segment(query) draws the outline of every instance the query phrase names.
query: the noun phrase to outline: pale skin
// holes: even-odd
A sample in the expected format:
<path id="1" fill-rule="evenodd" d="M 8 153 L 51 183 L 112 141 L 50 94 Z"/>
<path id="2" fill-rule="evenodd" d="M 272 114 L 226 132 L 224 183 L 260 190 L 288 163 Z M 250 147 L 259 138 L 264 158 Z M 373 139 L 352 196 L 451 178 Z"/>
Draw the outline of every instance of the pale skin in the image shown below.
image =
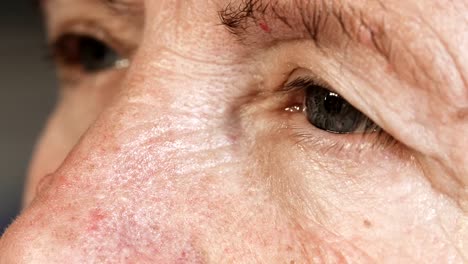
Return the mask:
<path id="1" fill-rule="evenodd" d="M 256 2 L 245 12 L 239 11 L 242 1 L 208 0 L 203 1 L 127 0 L 48 0 L 42 3 L 51 44 L 65 34 L 86 35 L 98 40 L 114 50 L 127 64 L 90 73 L 75 65 L 58 62 L 58 75 L 61 82 L 60 99 L 37 146 L 28 178 L 23 211 L 0 240 L 0 263 L 463 263 L 468 261 L 468 78 L 468 2 L 464 0 L 311 1 L 287 0 Z M 302 77 L 326 83 L 385 132 L 339 134 L 319 129 L 310 122 L 302 105 L 305 96 L 304 89 L 285 89 L 290 81 Z"/>

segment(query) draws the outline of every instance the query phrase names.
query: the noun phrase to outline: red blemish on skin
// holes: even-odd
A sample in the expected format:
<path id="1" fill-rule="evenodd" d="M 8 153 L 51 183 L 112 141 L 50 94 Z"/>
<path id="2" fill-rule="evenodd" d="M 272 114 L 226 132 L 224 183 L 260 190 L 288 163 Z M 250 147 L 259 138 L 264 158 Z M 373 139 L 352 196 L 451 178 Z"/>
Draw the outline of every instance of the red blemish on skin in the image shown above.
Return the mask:
<path id="1" fill-rule="evenodd" d="M 392 65 L 391 64 L 387 64 L 387 66 L 385 70 L 387 74 L 388 73 L 389 74 L 394 73 L 394 69 Z"/>
<path id="2" fill-rule="evenodd" d="M 95 231 L 97 230 L 101 222 L 107 217 L 105 213 L 98 209 L 90 210 L 89 223 L 87 230 L 88 232 Z"/>
<path id="3" fill-rule="evenodd" d="M 269 33 L 271 32 L 271 28 L 264 22 L 259 22 L 258 26 L 259 24 L 259 26 L 264 32 Z"/>

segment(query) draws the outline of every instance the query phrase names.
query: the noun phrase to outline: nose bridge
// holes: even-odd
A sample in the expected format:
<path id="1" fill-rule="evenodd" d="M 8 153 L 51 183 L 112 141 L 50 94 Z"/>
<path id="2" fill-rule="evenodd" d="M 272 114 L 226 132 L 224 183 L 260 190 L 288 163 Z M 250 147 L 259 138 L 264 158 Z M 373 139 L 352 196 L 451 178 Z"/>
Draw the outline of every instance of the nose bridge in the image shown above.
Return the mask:
<path id="1" fill-rule="evenodd" d="M 142 208 L 153 208 L 160 222 L 167 222 L 169 211 L 181 211 L 174 208 L 187 205 L 186 201 L 181 201 L 180 193 L 186 193 L 185 199 L 199 199 L 210 195 L 209 189 L 225 188 L 228 177 L 220 179 L 219 175 L 237 175 L 240 156 L 234 153 L 235 126 L 228 120 L 236 90 L 230 77 L 229 57 L 221 52 L 223 45 L 222 28 L 213 27 L 213 21 L 197 20 L 196 11 L 186 7 L 190 1 L 180 3 L 169 8 L 164 6 L 165 13 L 158 17 L 157 7 L 167 1 L 148 1 L 157 3 L 149 4 L 146 29 L 142 43 L 131 64 L 120 95 L 100 116 L 73 151 L 56 174 L 51 189 L 59 190 L 65 199 L 82 199 L 92 207 L 100 207 L 92 204 L 99 200 L 104 207 L 115 206 L 126 212 L 135 212 Z M 164 16 L 172 17 L 168 22 L 164 20 Z M 212 33 L 214 38 L 207 38 Z"/>
<path id="2" fill-rule="evenodd" d="M 216 11 L 215 7 L 206 2 L 194 3 L 190 1 L 147 1 L 146 24 L 142 42 L 133 60 L 121 98 L 133 104 L 144 104 L 155 111 L 155 117 L 183 114 L 193 117 L 193 119 L 184 118 L 171 121 L 180 123 L 207 120 L 213 121 L 231 107 L 227 104 L 236 97 L 238 88 L 233 84 L 235 80 L 231 77 L 233 72 L 239 73 L 240 69 L 235 66 L 233 62 L 236 58 L 226 50 L 226 33 L 223 28 L 216 24 Z M 214 126 L 213 122 L 203 124 Z"/>
<path id="3" fill-rule="evenodd" d="M 203 21 L 207 17 L 197 16 L 198 11 L 193 9 L 190 1 L 169 5 L 167 1 L 149 1 L 145 34 L 141 45 L 133 60 L 121 93 L 112 105 L 102 113 L 97 121 L 86 134 L 59 171 L 69 174 L 70 171 L 87 171 L 92 168 L 91 172 L 73 175 L 75 181 L 89 183 L 89 177 L 97 176 L 96 181 L 104 180 L 103 186 L 115 186 L 132 182 L 139 185 L 154 180 L 154 176 L 168 180 L 178 175 L 194 177 L 222 164 L 231 163 L 234 132 L 228 118 L 236 92 L 233 80 L 228 77 L 233 70 L 227 63 L 230 59 L 223 50 L 222 28 L 213 27 L 213 21 Z M 165 13 L 158 13 L 158 9 L 163 9 Z"/>
<path id="4" fill-rule="evenodd" d="M 167 42 L 147 38 L 133 61 L 121 94 L 116 99 L 99 117 L 78 143 L 54 175 L 53 179 L 7 234 L 19 237 L 12 250 L 25 249 L 20 255 L 34 254 L 45 256 L 41 250 L 48 247 L 55 248 L 62 257 L 69 256 L 71 263 L 83 263 L 82 255 L 74 254 L 76 250 L 94 257 L 106 254 L 105 249 L 112 253 L 119 252 L 116 256 L 130 255 L 134 259 L 146 260 L 138 253 L 145 248 L 154 256 L 160 256 L 161 263 L 176 262 L 172 258 L 183 252 L 190 259 L 202 259 L 195 238 L 200 227 L 216 223 L 222 215 L 214 216 L 213 207 L 229 208 L 234 206 L 232 197 L 240 197 L 242 192 L 235 181 L 240 157 L 234 153 L 234 141 L 226 121 L 226 115 L 232 93 L 229 93 L 229 79 L 219 77 L 226 70 L 222 65 L 211 63 L 208 57 L 202 60 L 180 52 L 187 43 L 178 43 L 179 50 L 167 46 Z M 196 51 L 199 55 L 203 53 L 204 47 Z M 35 222 L 28 222 L 33 217 Z M 50 218 L 49 212 L 55 216 Z"/>

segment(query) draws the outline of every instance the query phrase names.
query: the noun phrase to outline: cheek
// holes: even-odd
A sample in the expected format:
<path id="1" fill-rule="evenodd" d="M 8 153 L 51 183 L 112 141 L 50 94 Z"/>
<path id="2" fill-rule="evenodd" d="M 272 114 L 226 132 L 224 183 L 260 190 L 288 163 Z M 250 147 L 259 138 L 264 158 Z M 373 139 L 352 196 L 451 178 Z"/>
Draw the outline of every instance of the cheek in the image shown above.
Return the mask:
<path id="1" fill-rule="evenodd" d="M 57 260 L 71 259 L 76 262 L 89 261 L 85 256 L 93 256 L 98 263 L 101 257 L 114 263 L 123 257 L 144 262 L 172 263 L 187 259 L 203 262 L 226 260 L 236 263 L 257 259 L 263 259 L 270 263 L 279 259 L 285 262 L 322 254 L 338 255 L 338 248 L 353 251 L 351 245 L 330 241 L 333 236 L 317 225 L 308 226 L 288 213 L 293 207 L 281 202 L 283 193 L 270 189 L 268 183 L 286 177 L 294 164 L 278 163 L 275 168 L 270 165 L 276 162 L 277 150 L 272 142 L 252 132 L 253 139 L 242 133 L 234 137 L 226 136 L 223 130 L 197 129 L 186 115 L 159 118 L 157 122 L 147 122 L 153 118 L 147 114 L 155 112 L 149 104 L 129 107 L 115 108 L 105 113 L 104 121 L 98 121 L 68 157 L 54 176 L 49 187 L 43 191 L 9 231 L 7 236 L 22 235 L 8 240 L 18 243 L 29 242 L 17 247 L 38 255 L 44 255 L 43 251 L 53 247 Z M 290 150 L 292 146 L 284 144 L 283 152 Z M 258 146 L 248 146 L 246 142 L 258 142 Z M 280 168 L 285 172 L 282 176 L 276 172 Z M 280 139 L 280 134 L 270 133 L 275 138 Z M 15 228 L 23 230 L 16 233 Z M 36 250 L 32 245 L 39 245 Z"/>
<path id="2" fill-rule="evenodd" d="M 253 160 L 263 161 L 252 166 L 256 171 L 251 174 L 267 188 L 284 215 L 290 216 L 289 220 L 308 231 L 307 235 L 326 234 L 319 242 L 326 245 L 329 240 L 337 241 L 341 253 L 351 251 L 357 254 L 366 252 L 366 256 L 377 254 L 381 256 L 401 256 L 401 252 L 391 251 L 387 244 L 397 243 L 410 251 L 422 245 L 428 248 L 436 248 L 446 244 L 444 228 L 458 212 L 453 205 L 448 205 L 446 199 L 438 194 L 432 187 L 421 171 L 416 160 L 401 146 L 389 148 L 374 148 L 353 152 L 345 148 L 337 148 L 329 144 L 317 144 L 322 141 L 311 138 L 324 136 L 310 127 L 307 140 L 299 136 L 291 126 L 286 125 L 281 129 L 267 128 L 258 132 Z M 424 256 L 436 258 L 454 253 L 451 251 L 435 251 Z M 435 215 L 444 215 L 440 220 Z M 326 232 L 332 230 L 332 235 Z M 275 135 L 274 131 L 281 131 Z"/>
<path id="3" fill-rule="evenodd" d="M 74 152 L 64 166 L 77 167 L 73 160 L 80 160 L 78 172 L 92 176 L 92 180 L 79 179 L 70 172 L 56 175 L 50 188 L 43 192 L 26 213 L 28 217 L 17 222 L 23 229 L 23 237 L 16 237 L 16 241 L 35 241 L 43 250 L 49 245 L 68 245 L 58 251 L 79 263 L 81 256 L 112 256 L 124 250 L 130 259 L 143 261 L 150 256 L 152 262 L 174 263 L 182 259 L 204 262 L 209 259 L 216 260 L 228 258 L 235 262 L 244 261 L 266 254 L 266 256 L 279 250 L 284 251 L 290 246 L 291 255 L 298 254 L 294 233 L 287 220 L 259 186 L 254 186 L 242 181 L 241 156 L 213 167 L 215 157 L 231 155 L 220 149 L 207 149 L 203 152 L 194 151 L 178 155 L 167 148 L 167 143 L 182 139 L 187 143 L 203 136 L 198 133 L 194 139 L 176 133 L 172 137 L 147 139 L 143 143 L 125 147 L 114 148 L 114 155 L 106 155 L 103 162 L 83 159 L 81 151 Z M 133 142 L 142 142 L 136 138 Z M 170 156 L 170 160 L 162 156 Z"/>

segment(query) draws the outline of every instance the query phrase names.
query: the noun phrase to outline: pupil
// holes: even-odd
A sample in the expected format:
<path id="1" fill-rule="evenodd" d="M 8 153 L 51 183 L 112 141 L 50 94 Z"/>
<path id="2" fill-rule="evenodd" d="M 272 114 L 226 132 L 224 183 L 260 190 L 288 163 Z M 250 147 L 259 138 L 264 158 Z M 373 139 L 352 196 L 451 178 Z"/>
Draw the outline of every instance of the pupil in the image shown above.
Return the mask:
<path id="1" fill-rule="evenodd" d="M 323 105 L 326 111 L 330 114 L 335 115 L 341 113 L 342 109 L 343 109 L 344 103 L 343 99 L 336 94 L 336 93 L 331 92 L 325 97 Z"/>
<path id="2" fill-rule="evenodd" d="M 94 39 L 90 38 L 83 38 L 80 43 L 81 59 L 81 64 L 83 65 L 84 69 L 91 72 L 96 71 L 103 70 L 107 68 L 111 68 L 118 59 L 118 55 L 112 50 L 104 44 Z"/>
<path id="3" fill-rule="evenodd" d="M 91 50 L 92 58 L 96 60 L 97 61 L 102 60 L 105 56 L 105 49 L 102 45 L 96 44 L 95 45 L 94 50 Z"/>
<path id="4" fill-rule="evenodd" d="M 343 98 L 337 94 L 328 90 L 328 89 L 315 85 L 310 85 L 306 91 L 306 102 L 305 100 L 306 108 L 307 118 L 311 124 L 320 129 L 334 133 L 352 133 L 356 131 L 357 127 L 366 121 L 366 117 Z"/>
<path id="5" fill-rule="evenodd" d="M 55 57 L 61 60 L 60 62 L 68 66 L 74 67 L 78 67 L 86 73 L 96 73 L 103 70 L 112 69 L 120 58 L 119 54 L 104 42 L 89 36 L 76 34 L 66 34 L 57 40 L 52 47 Z"/>

